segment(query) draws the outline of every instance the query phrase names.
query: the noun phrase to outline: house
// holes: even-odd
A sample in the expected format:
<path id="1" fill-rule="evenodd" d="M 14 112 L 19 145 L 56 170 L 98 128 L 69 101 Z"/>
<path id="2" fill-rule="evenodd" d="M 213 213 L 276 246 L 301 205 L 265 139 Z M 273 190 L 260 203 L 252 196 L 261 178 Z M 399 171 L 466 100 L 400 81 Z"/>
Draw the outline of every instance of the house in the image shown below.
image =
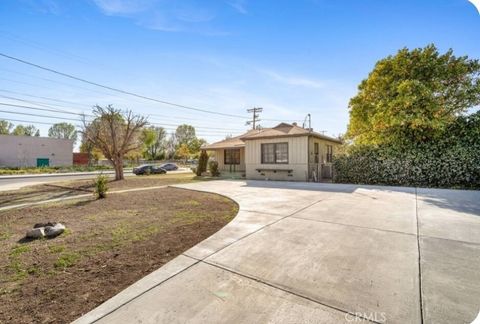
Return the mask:
<path id="1" fill-rule="evenodd" d="M 30 167 L 53 166 L 71 166 L 73 161 L 73 140 L 31 136 L 0 135 L 0 167 Z"/>
<path id="2" fill-rule="evenodd" d="M 332 157 L 342 143 L 341 140 L 326 136 L 309 129 L 302 128 L 295 124 L 282 123 L 272 128 L 267 128 L 249 131 L 242 135 L 230 138 L 202 147 L 206 151 L 213 152 L 213 158 L 218 162 L 220 172 L 227 173 L 240 173 L 248 179 L 269 180 L 314 181 L 326 180 L 332 178 Z"/>

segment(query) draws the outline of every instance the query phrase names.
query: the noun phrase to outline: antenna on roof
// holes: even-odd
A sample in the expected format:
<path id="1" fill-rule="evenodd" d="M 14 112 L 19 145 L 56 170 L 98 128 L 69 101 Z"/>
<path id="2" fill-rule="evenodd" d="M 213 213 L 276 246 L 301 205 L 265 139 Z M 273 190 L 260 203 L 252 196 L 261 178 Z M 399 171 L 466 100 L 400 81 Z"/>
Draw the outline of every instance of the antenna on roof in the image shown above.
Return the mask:
<path id="1" fill-rule="evenodd" d="M 257 107 L 255 107 L 251 109 L 247 109 L 247 112 L 252 113 L 253 113 L 253 119 L 249 121 L 246 122 L 246 125 L 250 125 L 253 124 L 253 129 L 256 129 L 256 124 L 259 120 L 260 122 L 259 116 L 260 115 L 256 113 L 259 113 L 263 111 L 263 108 Z M 259 127 L 261 126 L 259 125 L 258 125 Z"/>
<path id="2" fill-rule="evenodd" d="M 311 124 L 311 116 L 309 112 L 305 118 L 303 123 L 302 128 L 305 128 L 307 120 L 308 118 L 308 130 L 311 131 L 312 131 Z"/>

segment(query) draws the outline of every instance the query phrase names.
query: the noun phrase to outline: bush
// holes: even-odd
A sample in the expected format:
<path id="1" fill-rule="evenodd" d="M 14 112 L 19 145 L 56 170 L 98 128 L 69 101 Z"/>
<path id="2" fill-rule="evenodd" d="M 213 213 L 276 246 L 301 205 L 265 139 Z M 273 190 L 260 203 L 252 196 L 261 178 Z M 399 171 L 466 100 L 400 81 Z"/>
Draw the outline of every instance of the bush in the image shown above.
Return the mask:
<path id="1" fill-rule="evenodd" d="M 197 176 L 201 176 L 201 174 L 207 170 L 208 161 L 209 157 L 206 151 L 204 150 L 202 150 L 202 151 L 199 158 L 198 165 L 195 172 Z M 217 166 L 218 168 L 218 163 Z"/>
<path id="2" fill-rule="evenodd" d="M 389 148 L 381 147 L 374 148 L 368 147 L 357 149 L 349 154 L 335 157 L 334 162 L 334 182 L 341 183 L 374 184 L 407 186 L 473 188 L 480 188 L 480 148 L 478 144 L 476 148 L 457 145 L 449 147 L 442 147 L 438 145 L 425 145 L 410 150 L 394 151 Z"/>
<path id="3" fill-rule="evenodd" d="M 102 174 L 99 174 L 94 182 L 95 189 L 94 192 L 97 199 L 101 199 L 106 198 L 107 193 L 108 189 L 108 177 Z"/>
<path id="4" fill-rule="evenodd" d="M 431 187 L 480 188 L 480 127 L 480 111 L 467 116 L 459 116 L 455 122 L 450 125 L 441 138 L 423 143 L 399 147 L 385 146 L 352 146 L 345 154 L 334 157 L 334 182 L 341 183 L 374 184 Z"/>
<path id="5" fill-rule="evenodd" d="M 220 172 L 218 170 L 218 162 L 216 161 L 210 161 L 208 165 L 209 167 L 210 174 L 213 176 L 219 176 L 220 174 Z"/>

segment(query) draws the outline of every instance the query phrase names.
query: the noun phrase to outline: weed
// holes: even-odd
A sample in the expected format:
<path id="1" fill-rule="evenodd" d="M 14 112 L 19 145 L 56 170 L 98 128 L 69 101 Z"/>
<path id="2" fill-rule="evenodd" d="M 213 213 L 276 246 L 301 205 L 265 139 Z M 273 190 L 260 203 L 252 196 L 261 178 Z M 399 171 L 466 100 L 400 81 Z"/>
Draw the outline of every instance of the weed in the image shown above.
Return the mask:
<path id="1" fill-rule="evenodd" d="M 49 251 L 49 252 L 54 253 L 60 253 L 64 252 L 65 248 L 65 246 L 61 245 L 53 245 L 48 247 Z"/>
<path id="2" fill-rule="evenodd" d="M 81 257 L 80 254 L 72 252 L 66 252 L 62 254 L 61 254 L 54 264 L 55 269 L 56 268 L 65 268 L 73 266 Z"/>
<path id="3" fill-rule="evenodd" d="M 10 256 L 13 257 L 17 257 L 24 253 L 28 252 L 30 251 L 30 247 L 26 245 L 18 245 L 20 246 L 13 247 L 11 251 L 10 252 Z"/>

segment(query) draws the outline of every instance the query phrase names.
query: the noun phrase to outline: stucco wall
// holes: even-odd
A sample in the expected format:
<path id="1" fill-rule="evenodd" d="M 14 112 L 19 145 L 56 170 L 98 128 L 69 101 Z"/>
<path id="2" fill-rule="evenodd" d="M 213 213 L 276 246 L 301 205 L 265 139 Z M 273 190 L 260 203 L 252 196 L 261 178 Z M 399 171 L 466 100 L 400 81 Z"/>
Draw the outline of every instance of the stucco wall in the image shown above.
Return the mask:
<path id="1" fill-rule="evenodd" d="M 33 166 L 34 168 L 37 164 L 37 158 L 48 158 L 50 166 L 71 166 L 73 161 L 73 141 L 69 140 L 57 139 L 42 137 L 0 135 L 0 166 L 19 167 Z"/>
<path id="2" fill-rule="evenodd" d="M 308 166 L 307 155 L 307 136 L 302 136 L 300 137 L 279 138 L 271 139 L 265 139 L 247 140 L 245 148 L 245 157 L 246 175 L 247 179 L 270 180 L 303 181 L 307 181 Z M 288 164 L 261 164 L 261 143 L 288 143 Z M 290 175 L 284 171 L 266 171 L 258 172 L 257 169 L 270 169 L 293 170 Z"/>
<path id="3" fill-rule="evenodd" d="M 231 167 L 230 165 L 225 165 L 224 162 L 224 150 L 222 149 L 215 150 L 214 153 L 213 157 L 218 163 L 220 172 L 230 172 L 230 170 L 237 172 L 244 172 L 245 170 L 245 148 L 241 147 L 243 148 L 239 148 L 240 150 L 240 164 Z"/>

